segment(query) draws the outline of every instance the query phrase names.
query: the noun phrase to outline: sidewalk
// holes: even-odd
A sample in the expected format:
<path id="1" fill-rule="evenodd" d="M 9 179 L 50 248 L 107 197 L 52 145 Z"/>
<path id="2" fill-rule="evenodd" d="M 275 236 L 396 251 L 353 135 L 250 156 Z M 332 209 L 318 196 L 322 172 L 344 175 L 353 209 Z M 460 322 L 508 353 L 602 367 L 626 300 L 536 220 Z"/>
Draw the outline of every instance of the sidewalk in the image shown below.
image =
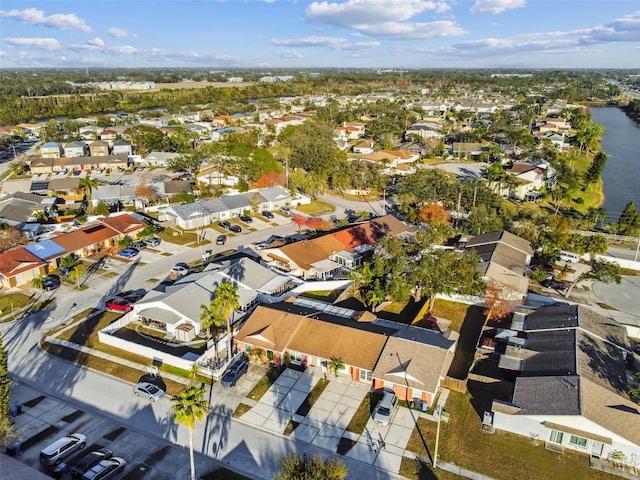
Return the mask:
<path id="1" fill-rule="evenodd" d="M 46 336 L 42 339 L 48 343 L 65 347 L 81 352 L 85 354 L 94 356 L 132 368 L 144 371 L 148 371 L 149 365 L 145 365 L 131 361 L 93 349 L 75 344 L 71 342 L 60 340 L 53 335 L 51 336 Z M 173 374 L 166 372 L 162 372 L 162 378 L 169 379 L 175 382 L 187 385 L 192 383 L 189 379 Z"/>

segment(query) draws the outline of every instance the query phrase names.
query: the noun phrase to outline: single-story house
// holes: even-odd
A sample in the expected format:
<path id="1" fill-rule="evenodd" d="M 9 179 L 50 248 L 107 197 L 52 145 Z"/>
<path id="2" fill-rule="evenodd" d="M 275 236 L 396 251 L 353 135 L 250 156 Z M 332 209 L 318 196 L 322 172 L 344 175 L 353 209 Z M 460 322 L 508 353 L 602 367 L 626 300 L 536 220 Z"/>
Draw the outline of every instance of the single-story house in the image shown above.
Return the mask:
<path id="1" fill-rule="evenodd" d="M 210 263 L 201 273 L 193 273 L 180 279 L 160 293 L 134 305 L 134 312 L 142 322 L 180 338 L 185 341 L 190 340 L 202 330 L 200 318 L 202 305 L 208 306 L 215 296 L 215 291 L 221 283 L 229 282 L 236 286 L 240 308 L 232 314 L 231 324 L 234 324 L 255 308 L 258 304 L 262 295 L 271 296 L 280 294 L 287 290 L 290 281 L 288 277 L 276 273 L 248 258 L 244 257 L 239 259 Z M 185 325 L 191 328 L 185 329 Z"/>
<path id="2" fill-rule="evenodd" d="M 243 324 L 234 339 L 239 350 L 248 354 L 257 349 L 263 350 L 269 362 L 277 364 L 290 364 L 320 368 L 327 372 L 332 359 L 339 358 L 345 366 L 339 373 L 349 375 L 353 381 L 371 385 L 372 389 L 392 388 L 402 400 L 411 400 L 415 398 L 432 403 L 440 383 L 446 375 L 455 351 L 457 336 L 448 338 L 440 332 L 378 319 L 372 313 L 352 310 L 312 300 L 291 298 L 287 301 L 265 306 L 258 306 Z"/>
<path id="3" fill-rule="evenodd" d="M 0 221 L 8 224 L 12 226 L 18 226 L 28 222 L 36 222 L 36 212 L 52 213 L 56 211 L 56 198 L 23 192 L 16 192 L 0 199 Z"/>
<path id="4" fill-rule="evenodd" d="M 508 431 L 543 442 L 548 449 L 559 452 L 569 449 L 589 455 L 592 461 L 614 460 L 619 465 L 626 467 L 633 465 L 640 456 L 640 405 L 631 401 L 628 392 L 627 358 L 631 353 L 631 345 L 623 325 L 581 305 L 568 305 L 540 308 L 534 311 L 519 310 L 515 312 L 499 363 L 499 368 L 518 373 L 511 401 L 493 401 L 492 410 L 492 428 Z"/>
<path id="5" fill-rule="evenodd" d="M 101 223 L 109 227 L 118 233 L 118 239 L 128 236 L 133 239 L 135 239 L 139 231 L 146 227 L 145 223 L 129 213 L 121 212 L 109 216 L 100 220 Z"/>
<path id="6" fill-rule="evenodd" d="M 276 269 L 304 279 L 313 279 L 326 280 L 334 277 L 360 265 L 363 260 L 372 253 L 373 248 L 379 240 L 385 236 L 410 235 L 412 230 L 403 223 L 391 215 L 387 215 L 362 224 L 353 226 L 314 238 L 272 248 L 267 248 L 260 251 L 262 261 Z"/>
<path id="7" fill-rule="evenodd" d="M 47 271 L 47 263 L 24 248 L 17 249 L 8 251 L 0 254 L 0 285 L 4 288 L 11 288 L 30 283 L 33 278 L 40 276 L 45 275 Z"/>
<path id="8" fill-rule="evenodd" d="M 166 167 L 169 161 L 180 156 L 180 154 L 168 152 L 151 152 L 145 157 L 141 159 L 140 164 L 147 166 L 153 166 Z"/>

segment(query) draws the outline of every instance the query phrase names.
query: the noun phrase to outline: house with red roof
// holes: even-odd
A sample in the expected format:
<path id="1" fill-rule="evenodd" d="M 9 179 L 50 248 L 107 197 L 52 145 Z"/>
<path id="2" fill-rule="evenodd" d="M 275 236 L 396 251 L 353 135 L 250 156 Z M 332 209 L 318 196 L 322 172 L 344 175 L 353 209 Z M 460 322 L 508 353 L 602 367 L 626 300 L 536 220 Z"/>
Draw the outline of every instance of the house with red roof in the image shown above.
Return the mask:
<path id="1" fill-rule="evenodd" d="M 20 285 L 29 283 L 34 278 L 46 274 L 46 267 L 47 263 L 24 248 L 20 248 L 6 252 L 0 254 L 0 285 L 4 288 L 12 288 Z"/>

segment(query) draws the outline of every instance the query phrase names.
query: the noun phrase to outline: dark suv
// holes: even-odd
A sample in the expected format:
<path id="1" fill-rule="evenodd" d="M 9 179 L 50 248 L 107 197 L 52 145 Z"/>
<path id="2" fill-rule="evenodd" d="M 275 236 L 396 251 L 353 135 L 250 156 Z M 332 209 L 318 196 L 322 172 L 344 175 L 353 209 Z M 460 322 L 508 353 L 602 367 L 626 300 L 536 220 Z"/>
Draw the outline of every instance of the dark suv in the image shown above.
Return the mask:
<path id="1" fill-rule="evenodd" d="M 231 226 L 230 222 L 226 221 L 221 221 L 220 223 L 219 221 L 219 226 L 224 229 L 228 229 L 227 230 L 231 228 Z"/>
<path id="2" fill-rule="evenodd" d="M 231 225 L 229 229 L 231 231 L 235 233 L 239 233 L 242 232 L 242 228 L 238 225 Z"/>
<path id="3" fill-rule="evenodd" d="M 72 477 L 76 478 L 80 478 L 84 472 L 88 470 L 98 463 L 104 459 L 111 458 L 113 454 L 111 450 L 107 448 L 101 448 L 87 454 L 78 461 L 74 465 L 71 470 Z"/>
<path id="4" fill-rule="evenodd" d="M 263 217 L 267 218 L 268 219 L 272 219 L 274 218 L 274 214 L 267 210 L 263 210 L 261 213 Z"/>

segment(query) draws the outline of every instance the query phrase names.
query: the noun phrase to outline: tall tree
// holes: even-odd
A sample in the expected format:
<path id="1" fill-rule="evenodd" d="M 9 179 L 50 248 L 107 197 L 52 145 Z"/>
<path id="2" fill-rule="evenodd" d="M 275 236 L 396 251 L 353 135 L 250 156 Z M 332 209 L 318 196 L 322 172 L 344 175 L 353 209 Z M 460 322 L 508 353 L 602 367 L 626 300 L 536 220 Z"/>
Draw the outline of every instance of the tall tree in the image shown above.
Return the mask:
<path id="1" fill-rule="evenodd" d="M 84 264 L 80 262 L 80 263 L 75 264 L 73 268 L 69 273 L 69 277 L 72 281 L 76 281 L 77 285 L 77 288 L 80 289 L 80 281 L 85 274 L 86 272 L 86 268 Z"/>
<path id="2" fill-rule="evenodd" d="M 218 360 L 217 341 L 217 336 L 216 331 L 225 324 L 225 319 L 220 310 L 216 310 L 216 305 L 212 302 L 209 306 L 205 305 L 201 305 L 200 321 L 203 329 L 208 329 L 213 338 L 214 344 L 214 349 L 216 361 Z"/>
<path id="3" fill-rule="evenodd" d="M 208 413 L 209 403 L 203 399 L 204 389 L 193 385 L 188 385 L 184 390 L 174 397 L 173 402 L 172 411 L 174 415 L 174 422 L 180 424 L 184 425 L 188 428 L 189 436 L 189 444 L 191 480 L 195 480 L 196 476 L 193 449 L 193 433 L 197 423 L 203 420 Z"/>
<path id="4" fill-rule="evenodd" d="M 627 204 L 619 218 L 618 223 L 619 231 L 621 234 L 633 236 L 637 235 L 640 231 L 640 214 L 637 210 L 634 201 L 627 203 Z"/>
<path id="5" fill-rule="evenodd" d="M 99 184 L 98 180 L 87 175 L 80 179 L 78 185 L 85 193 L 89 198 L 93 190 L 97 188 Z"/>
<path id="6" fill-rule="evenodd" d="M 222 282 L 216 289 L 214 293 L 214 298 L 211 303 L 211 307 L 216 311 L 221 313 L 226 322 L 228 342 L 227 355 L 230 361 L 232 357 L 232 348 L 233 344 L 231 323 L 233 312 L 240 307 L 239 298 L 237 291 L 237 287 L 230 282 Z"/>
<path id="7" fill-rule="evenodd" d="M 348 473 L 348 468 L 344 463 L 336 459 L 324 459 L 320 456 L 316 454 L 310 456 L 305 453 L 301 455 L 293 452 L 284 456 L 280 462 L 280 471 L 273 475 L 272 480 L 341 480 L 345 479 Z"/>
<path id="8" fill-rule="evenodd" d="M 598 152 L 594 157 L 592 162 L 589 168 L 585 174 L 585 181 L 586 183 L 584 187 L 585 190 L 591 183 L 600 179 L 603 170 L 605 166 L 607 159 L 607 155 L 603 152 Z"/>
<path id="9" fill-rule="evenodd" d="M 578 276 L 574 283 L 571 284 L 565 295 L 567 297 L 569 296 L 574 286 L 584 280 L 591 280 L 608 284 L 615 282 L 617 285 L 621 283 L 622 278 L 619 265 L 615 263 L 602 260 L 598 260 L 594 258 L 590 263 L 590 269 L 584 273 Z"/>
<path id="10" fill-rule="evenodd" d="M 7 445 L 13 440 L 14 436 L 9 403 L 10 401 L 10 380 L 8 376 L 8 362 L 6 349 L 4 348 L 1 333 L 0 336 L 0 445 Z"/>

